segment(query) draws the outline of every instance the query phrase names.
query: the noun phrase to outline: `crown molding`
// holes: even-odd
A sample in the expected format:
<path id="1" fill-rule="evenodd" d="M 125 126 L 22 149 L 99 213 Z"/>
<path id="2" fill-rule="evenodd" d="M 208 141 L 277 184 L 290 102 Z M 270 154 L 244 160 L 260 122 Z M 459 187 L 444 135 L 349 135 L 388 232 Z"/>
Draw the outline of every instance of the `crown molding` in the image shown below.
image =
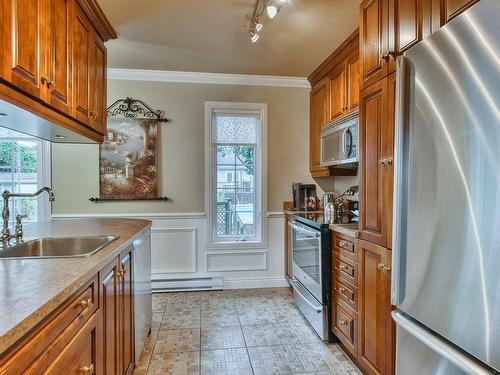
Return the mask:
<path id="1" fill-rule="evenodd" d="M 312 87 L 306 77 L 301 77 L 274 76 L 212 73 L 173 71 L 152 70 L 130 69 L 108 68 L 108 80 L 121 80 L 144 81 L 181 83 L 213 84 L 263 86 L 299 88 L 309 89 Z"/>

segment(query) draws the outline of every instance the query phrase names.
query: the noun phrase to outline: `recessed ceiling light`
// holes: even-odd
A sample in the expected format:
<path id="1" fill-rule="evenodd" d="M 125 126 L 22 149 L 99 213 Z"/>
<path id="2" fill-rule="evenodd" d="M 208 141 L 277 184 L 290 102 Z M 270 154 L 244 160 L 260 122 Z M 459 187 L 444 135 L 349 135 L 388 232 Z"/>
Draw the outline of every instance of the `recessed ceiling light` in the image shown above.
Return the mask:
<path id="1" fill-rule="evenodd" d="M 60 139 L 65 139 L 66 137 L 66 136 L 58 134 L 57 135 L 56 133 L 55 138 Z"/>
<path id="2" fill-rule="evenodd" d="M 4 113 L 0 112 L 0 116 L 9 116 L 5 113 Z"/>

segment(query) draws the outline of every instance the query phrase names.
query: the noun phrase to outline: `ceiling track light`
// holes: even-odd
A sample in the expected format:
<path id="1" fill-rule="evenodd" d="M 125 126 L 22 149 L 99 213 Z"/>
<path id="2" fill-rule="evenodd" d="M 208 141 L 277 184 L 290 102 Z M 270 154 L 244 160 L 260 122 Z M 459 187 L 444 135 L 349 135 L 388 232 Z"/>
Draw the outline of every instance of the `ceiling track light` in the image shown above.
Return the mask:
<path id="1" fill-rule="evenodd" d="M 250 21 L 250 28 L 249 33 L 251 42 L 256 43 L 259 39 L 259 33 L 263 28 L 263 23 L 259 21 L 265 13 L 269 19 L 273 19 L 279 13 L 281 5 L 285 4 L 289 0 L 256 0 L 256 2 L 253 13 L 252 17 L 247 17 Z"/>

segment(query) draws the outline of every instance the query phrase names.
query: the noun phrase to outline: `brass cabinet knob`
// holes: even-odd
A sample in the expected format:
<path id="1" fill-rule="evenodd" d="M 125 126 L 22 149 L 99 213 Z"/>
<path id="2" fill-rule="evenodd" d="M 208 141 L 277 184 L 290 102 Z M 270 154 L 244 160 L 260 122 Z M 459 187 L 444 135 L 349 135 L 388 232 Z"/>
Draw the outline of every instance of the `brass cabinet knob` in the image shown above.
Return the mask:
<path id="1" fill-rule="evenodd" d="M 342 293 L 346 291 L 346 289 L 342 287 L 340 287 L 339 290 L 340 293 Z"/>
<path id="2" fill-rule="evenodd" d="M 94 364 L 90 364 L 92 365 L 82 367 L 80 368 L 80 372 L 84 374 L 93 374 L 94 372 Z"/>
<path id="3" fill-rule="evenodd" d="M 396 60 L 397 54 L 395 51 L 385 50 L 381 56 L 381 59 L 386 61 L 387 62 L 389 61 L 392 56 L 394 60 L 395 58 Z"/>
<path id="4" fill-rule="evenodd" d="M 382 263 L 378 263 L 377 267 L 380 271 L 385 272 L 389 272 L 391 271 L 391 267 L 387 266 L 386 265 Z"/>
<path id="5" fill-rule="evenodd" d="M 84 309 L 85 309 L 91 306 L 92 304 L 92 298 L 88 298 L 88 299 L 80 301 L 78 304 L 80 306 Z"/>
<path id="6" fill-rule="evenodd" d="M 339 323 L 341 325 L 347 325 L 350 323 L 346 320 L 340 320 Z"/>
<path id="7" fill-rule="evenodd" d="M 47 77 L 43 76 L 40 78 L 40 81 L 44 86 L 48 81 Z"/>
<path id="8" fill-rule="evenodd" d="M 51 80 L 48 80 L 46 83 L 47 87 L 50 88 L 55 88 L 55 82 Z"/>
<path id="9" fill-rule="evenodd" d="M 379 165 L 382 166 L 388 166 L 392 165 L 393 161 L 393 159 L 389 157 L 390 158 L 384 158 L 380 160 L 379 161 Z"/>

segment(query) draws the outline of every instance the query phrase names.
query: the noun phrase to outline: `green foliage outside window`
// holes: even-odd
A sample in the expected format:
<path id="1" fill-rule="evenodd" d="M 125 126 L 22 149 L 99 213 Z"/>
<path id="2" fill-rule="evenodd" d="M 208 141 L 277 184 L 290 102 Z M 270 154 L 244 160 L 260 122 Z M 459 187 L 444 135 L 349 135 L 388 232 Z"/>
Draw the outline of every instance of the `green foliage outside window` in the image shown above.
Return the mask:
<path id="1" fill-rule="evenodd" d="M 19 149 L 21 173 L 36 173 L 37 169 L 37 146 L 35 142 L 23 142 L 5 141 L 0 141 L 0 167 L 3 172 L 12 172 L 12 166 L 17 164 L 13 159 L 13 147 L 18 147 Z"/>

